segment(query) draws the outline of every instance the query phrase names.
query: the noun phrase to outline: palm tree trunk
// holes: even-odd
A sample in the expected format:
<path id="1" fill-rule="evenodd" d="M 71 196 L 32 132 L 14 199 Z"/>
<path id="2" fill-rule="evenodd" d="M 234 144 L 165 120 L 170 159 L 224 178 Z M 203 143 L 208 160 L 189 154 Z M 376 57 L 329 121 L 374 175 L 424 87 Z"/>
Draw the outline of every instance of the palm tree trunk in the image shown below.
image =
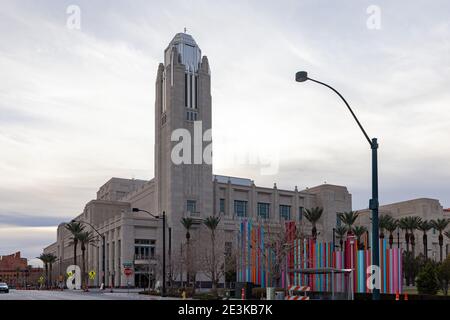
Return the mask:
<path id="1" fill-rule="evenodd" d="M 190 287 L 191 282 L 190 275 L 190 242 L 188 237 L 186 237 L 187 242 L 186 243 L 186 262 L 187 282 L 187 287 Z"/>
<path id="2" fill-rule="evenodd" d="M 49 266 L 49 276 L 50 288 L 52 288 L 52 263 L 50 263 Z"/>
<path id="3" fill-rule="evenodd" d="M 46 285 L 46 289 L 48 289 L 48 281 L 49 283 L 48 274 L 48 263 L 45 263 L 45 271 Z"/>
<path id="4" fill-rule="evenodd" d="M 424 251 L 424 255 L 425 259 L 428 259 L 427 241 L 427 236 L 425 232 L 423 236 Z"/>
<path id="5" fill-rule="evenodd" d="M 439 238 L 440 254 L 440 261 L 442 264 L 443 256 L 443 236 L 441 232 L 440 231 Z"/>
<path id="6" fill-rule="evenodd" d="M 406 232 L 405 234 L 406 248 L 407 253 L 409 253 L 409 233 Z"/>
<path id="7" fill-rule="evenodd" d="M 211 231 L 212 249 L 212 285 L 212 289 L 214 292 L 217 288 L 216 279 L 216 270 L 215 259 L 216 261 L 215 252 L 215 235 L 213 230 Z"/>
<path id="8" fill-rule="evenodd" d="M 85 249 L 82 248 L 82 276 L 81 274 L 82 278 L 82 285 L 85 290 L 86 288 L 86 284 L 85 269 L 86 271 L 85 266 Z"/>
<path id="9" fill-rule="evenodd" d="M 77 242 L 78 241 L 74 240 L 74 255 L 73 262 L 74 260 L 74 265 L 77 265 Z"/>
<path id="10" fill-rule="evenodd" d="M 393 235 L 391 232 L 389 236 L 389 241 L 390 249 L 392 249 L 393 243 Z"/>

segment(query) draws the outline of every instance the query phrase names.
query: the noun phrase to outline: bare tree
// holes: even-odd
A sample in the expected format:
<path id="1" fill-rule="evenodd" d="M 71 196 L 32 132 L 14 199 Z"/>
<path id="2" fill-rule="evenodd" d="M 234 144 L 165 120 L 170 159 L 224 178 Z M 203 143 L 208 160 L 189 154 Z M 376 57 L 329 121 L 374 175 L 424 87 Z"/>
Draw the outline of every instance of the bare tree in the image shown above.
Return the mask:
<path id="1" fill-rule="evenodd" d="M 225 273 L 224 266 L 225 252 L 225 248 L 224 244 L 226 239 L 224 230 L 217 230 L 214 235 L 214 241 L 212 241 L 212 235 L 205 225 L 199 240 L 199 246 L 197 246 L 198 256 L 198 261 L 200 262 L 199 269 L 207 278 L 211 280 L 213 292 L 215 289 L 216 291 L 219 280 Z"/>
<path id="2" fill-rule="evenodd" d="M 271 224 L 267 223 L 262 225 L 265 232 L 265 247 L 263 250 L 259 245 L 259 243 L 251 243 L 250 247 L 253 249 L 259 250 L 259 254 L 265 258 L 267 263 L 266 268 L 267 268 L 272 285 L 277 286 L 281 286 L 281 283 L 283 272 L 287 272 L 287 256 L 292 250 L 294 246 L 294 240 L 302 239 L 306 239 L 307 237 L 299 224 L 295 224 L 295 234 L 290 235 L 285 225 Z M 244 268 L 251 262 L 244 260 Z"/>

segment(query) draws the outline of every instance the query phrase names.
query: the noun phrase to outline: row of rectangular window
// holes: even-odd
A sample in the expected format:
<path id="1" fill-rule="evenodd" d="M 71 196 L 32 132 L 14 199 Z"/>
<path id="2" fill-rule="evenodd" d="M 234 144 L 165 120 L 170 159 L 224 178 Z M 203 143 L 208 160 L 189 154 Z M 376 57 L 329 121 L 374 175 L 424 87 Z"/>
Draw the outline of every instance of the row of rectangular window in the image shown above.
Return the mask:
<path id="1" fill-rule="evenodd" d="M 248 202 L 241 200 L 234 200 L 234 215 L 241 217 L 247 217 L 248 207 Z M 270 203 L 257 202 L 257 212 L 258 216 L 264 219 L 269 219 L 270 215 Z M 286 220 L 291 220 L 291 205 L 279 205 L 279 211 L 280 217 Z M 186 211 L 190 213 L 196 213 L 196 200 L 187 200 L 186 205 Z M 219 209 L 221 213 L 225 213 L 225 199 L 221 198 L 219 201 Z M 302 220 L 303 212 L 303 207 L 299 207 L 299 211 L 298 220 Z"/>
<path id="2" fill-rule="evenodd" d="M 234 214 L 239 217 L 247 217 L 247 201 L 239 200 L 234 200 Z M 270 219 L 270 203 L 257 202 L 257 211 L 258 217 L 265 219 Z M 291 205 L 279 205 L 279 214 L 281 218 L 287 220 L 291 220 Z M 225 212 L 225 199 L 220 199 L 220 212 Z M 299 207 L 298 220 L 302 220 L 303 216 L 303 207 Z"/>

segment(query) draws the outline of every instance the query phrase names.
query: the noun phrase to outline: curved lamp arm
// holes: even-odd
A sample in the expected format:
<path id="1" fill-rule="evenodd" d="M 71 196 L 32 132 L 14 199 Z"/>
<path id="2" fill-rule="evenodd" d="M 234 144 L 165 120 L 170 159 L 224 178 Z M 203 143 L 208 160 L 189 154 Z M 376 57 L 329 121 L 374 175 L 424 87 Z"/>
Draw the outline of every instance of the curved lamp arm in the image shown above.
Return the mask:
<path id="1" fill-rule="evenodd" d="M 296 74 L 296 81 L 299 82 L 303 82 L 307 80 L 309 80 L 322 85 L 330 89 L 336 93 L 342 100 L 345 104 L 360 128 L 371 147 L 373 148 L 375 142 L 372 141 L 366 132 L 358 119 L 348 103 L 342 95 L 335 89 L 329 85 L 320 81 L 308 77 L 307 72 L 303 71 L 301 71 Z"/>
<path id="2" fill-rule="evenodd" d="M 72 220 L 72 222 L 78 222 L 83 223 L 89 225 L 103 240 L 104 235 L 103 235 L 90 223 L 86 221 L 82 220 L 76 221 L 77 220 Z"/>
<path id="3" fill-rule="evenodd" d="M 132 212 L 144 212 L 148 214 L 154 218 L 156 219 L 160 219 L 161 218 L 157 215 L 155 215 L 151 213 L 148 211 L 137 208 L 132 208 Z"/>

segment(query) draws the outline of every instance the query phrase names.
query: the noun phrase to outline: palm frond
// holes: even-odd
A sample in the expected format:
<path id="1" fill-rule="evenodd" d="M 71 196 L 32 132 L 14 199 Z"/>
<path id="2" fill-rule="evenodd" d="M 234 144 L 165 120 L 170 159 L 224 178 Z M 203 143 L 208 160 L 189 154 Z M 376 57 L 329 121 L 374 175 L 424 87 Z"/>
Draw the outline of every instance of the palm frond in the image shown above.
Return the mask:
<path id="1" fill-rule="evenodd" d="M 188 217 L 183 217 L 180 221 L 184 228 L 185 228 L 188 232 L 192 226 L 194 221 L 193 220 L 192 218 Z"/>
<path id="2" fill-rule="evenodd" d="M 304 216 L 310 223 L 315 224 L 321 218 L 324 209 L 319 207 L 314 207 L 316 208 L 306 209 L 304 211 Z"/>

